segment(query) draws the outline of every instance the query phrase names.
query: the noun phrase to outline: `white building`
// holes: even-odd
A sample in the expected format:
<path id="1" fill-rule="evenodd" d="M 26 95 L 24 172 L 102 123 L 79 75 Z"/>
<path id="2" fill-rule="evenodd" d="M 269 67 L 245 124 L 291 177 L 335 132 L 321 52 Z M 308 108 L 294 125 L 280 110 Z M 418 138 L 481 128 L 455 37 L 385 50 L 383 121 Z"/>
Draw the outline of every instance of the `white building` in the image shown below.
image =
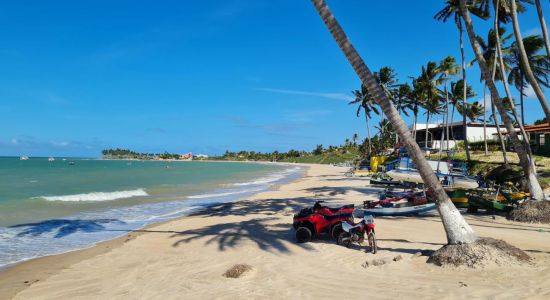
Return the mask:
<path id="1" fill-rule="evenodd" d="M 416 129 L 416 142 L 422 147 L 435 149 L 439 149 L 441 143 L 445 149 L 447 137 L 441 142 L 442 134 L 445 134 L 445 124 L 428 124 L 428 142 L 426 146 L 426 123 L 422 124 L 417 124 Z M 484 128 L 483 123 L 469 122 L 466 123 L 467 129 L 467 140 L 470 142 L 484 141 L 484 136 L 489 140 L 495 140 L 498 138 L 497 129 L 494 124 L 486 124 L 485 129 Z M 455 148 L 455 140 L 457 143 L 464 140 L 464 128 L 462 122 L 454 122 L 449 125 L 449 148 Z M 506 132 L 505 128 L 502 125 L 500 128 L 501 132 Z M 414 126 L 410 126 L 411 131 Z"/>

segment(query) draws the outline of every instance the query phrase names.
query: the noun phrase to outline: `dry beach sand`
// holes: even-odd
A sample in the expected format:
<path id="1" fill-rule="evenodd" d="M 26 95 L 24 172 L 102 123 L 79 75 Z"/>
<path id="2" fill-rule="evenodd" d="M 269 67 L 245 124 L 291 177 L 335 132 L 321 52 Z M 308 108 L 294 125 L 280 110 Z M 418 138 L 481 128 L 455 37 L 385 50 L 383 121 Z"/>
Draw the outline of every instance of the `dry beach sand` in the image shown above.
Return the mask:
<path id="1" fill-rule="evenodd" d="M 380 188 L 368 186 L 368 179 L 343 177 L 345 169 L 331 166 L 311 165 L 304 178 L 232 204 L 228 204 L 186 217 L 153 226 L 118 239 L 100 244 L 93 248 L 35 260 L 21 264 L 0 274 L 0 298 L 29 299 L 263 299 L 320 299 L 352 297 L 382 299 L 452 299 L 456 298 L 519 299 L 550 299 L 550 226 L 509 222 L 500 216 L 480 215 L 468 215 L 467 219 L 479 235 L 503 239 L 524 250 L 533 257 L 532 263 L 521 267 L 507 265 L 483 269 L 445 268 L 426 263 L 427 257 L 414 255 L 420 251 L 440 248 L 446 240 L 439 218 L 435 213 L 427 216 L 375 218 L 380 250 L 376 255 L 365 253 L 364 248 L 358 246 L 348 249 L 337 245 L 327 237 L 307 244 L 297 244 L 294 240 L 294 231 L 291 226 L 293 213 L 303 206 L 312 205 L 315 198 L 327 200 L 329 205 L 360 204 L 363 200 L 376 198 Z M 221 275 L 236 264 L 246 264 L 252 268 L 237 278 L 228 278 Z M 389 263 L 379 266 L 363 266 L 365 262 L 385 258 Z M 391 260 L 400 255 L 401 259 L 396 261 Z"/>

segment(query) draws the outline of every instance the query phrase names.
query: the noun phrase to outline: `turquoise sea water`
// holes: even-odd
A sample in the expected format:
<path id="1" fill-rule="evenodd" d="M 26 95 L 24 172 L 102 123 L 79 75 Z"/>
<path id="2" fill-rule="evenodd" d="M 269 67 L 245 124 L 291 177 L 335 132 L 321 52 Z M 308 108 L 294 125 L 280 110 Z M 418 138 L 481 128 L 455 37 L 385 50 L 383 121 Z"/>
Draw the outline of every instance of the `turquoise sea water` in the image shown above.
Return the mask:
<path id="1" fill-rule="evenodd" d="M 268 189 L 273 185 L 298 177 L 301 173 L 301 168 L 269 164 L 216 162 L 111 161 L 87 159 L 74 159 L 49 161 L 45 158 L 32 158 L 23 162 L 16 158 L 0 158 L 0 267 L 32 258 L 90 246 L 99 241 L 110 239 L 123 234 L 128 230 L 136 229 L 154 223 L 181 216 L 213 204 L 232 201 Z"/>

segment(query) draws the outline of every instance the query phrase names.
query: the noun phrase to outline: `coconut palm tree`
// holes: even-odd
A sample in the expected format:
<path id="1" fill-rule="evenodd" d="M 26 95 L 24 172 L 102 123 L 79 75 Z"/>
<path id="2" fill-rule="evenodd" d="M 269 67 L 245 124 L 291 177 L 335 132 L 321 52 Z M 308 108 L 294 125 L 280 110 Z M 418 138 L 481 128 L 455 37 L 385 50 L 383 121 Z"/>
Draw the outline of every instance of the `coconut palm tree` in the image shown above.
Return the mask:
<path id="1" fill-rule="evenodd" d="M 550 71 L 550 58 L 546 55 L 540 53 L 545 46 L 544 39 L 537 35 L 532 35 L 523 39 L 523 43 L 531 69 L 538 83 L 545 87 L 549 87 L 548 78 L 548 74 Z M 507 52 L 505 59 L 511 66 L 510 72 L 508 75 L 508 83 L 513 84 L 520 93 L 520 108 L 522 125 L 525 125 L 524 116 L 524 103 L 525 89 L 527 86 L 523 70 L 521 66 L 517 44 L 515 41 Z"/>
<path id="2" fill-rule="evenodd" d="M 390 67 L 384 66 L 378 72 L 374 72 L 374 76 L 382 88 L 389 99 L 395 102 L 394 96 L 395 90 L 397 83 L 397 75 L 394 69 Z M 379 137 L 383 136 L 385 127 L 380 127 L 381 133 Z M 384 121 L 384 114 L 381 114 L 381 121 Z"/>
<path id="3" fill-rule="evenodd" d="M 536 172 L 533 165 L 530 160 L 524 145 L 517 136 L 512 120 L 508 117 L 502 101 L 493 79 L 491 73 L 483 56 L 477 40 L 472 21 L 467 6 L 466 0 L 460 0 L 460 12 L 465 23 L 470 43 L 478 61 L 478 64 L 489 89 L 493 103 L 497 108 L 500 114 L 502 120 L 505 126 L 520 160 L 520 164 L 528 180 L 528 184 L 531 196 L 535 199 L 541 200 L 545 197 L 536 176 Z"/>
<path id="4" fill-rule="evenodd" d="M 416 142 L 416 133 L 418 116 L 420 108 L 423 106 L 423 99 L 421 89 L 416 81 L 417 80 L 413 80 L 413 88 L 411 92 L 410 97 L 411 110 L 413 114 L 413 131 L 412 129 L 413 138 Z"/>
<path id="5" fill-rule="evenodd" d="M 456 64 L 456 60 L 452 57 L 448 56 L 441 61 L 439 65 L 440 77 L 440 81 L 444 83 L 445 105 L 445 136 L 447 140 L 446 150 L 449 151 L 449 104 L 448 87 L 447 83 L 449 79 L 457 74 L 459 70 L 459 66 Z"/>
<path id="6" fill-rule="evenodd" d="M 497 46 L 501 43 L 506 43 L 513 35 L 505 35 L 506 29 L 501 26 L 498 31 L 499 35 L 495 35 L 496 29 L 490 29 L 486 41 L 480 36 L 477 37 L 477 41 L 482 51 L 482 55 L 486 61 L 488 65 L 493 66 L 492 75 L 493 80 L 502 80 L 502 74 L 511 68 L 510 67 L 506 60 L 503 60 L 502 69 L 499 58 L 497 56 Z M 508 161 L 503 137 L 502 137 L 499 124 L 498 119 L 495 115 L 494 105 L 491 104 L 492 115 L 493 115 L 492 119 L 496 127 L 499 140 L 501 144 L 503 159 L 507 167 L 508 165 Z M 486 99 L 487 84 L 485 82 L 484 89 L 483 99 Z M 498 19 L 498 10 L 495 14 L 495 19 Z M 484 129 L 485 144 L 486 146 L 486 133 Z M 475 57 L 471 64 L 477 61 Z M 497 66 L 500 72 L 496 72 Z M 483 77 L 481 74 L 481 81 L 483 81 Z M 487 149 L 485 146 L 486 153 L 487 155 Z"/>
<path id="7" fill-rule="evenodd" d="M 365 85 L 361 85 L 361 90 L 357 90 L 353 91 L 355 97 L 353 101 L 349 102 L 349 104 L 359 104 L 356 114 L 358 118 L 363 110 L 364 111 L 366 122 L 367 132 L 368 150 L 369 155 L 372 151 L 371 136 L 369 121 L 371 118 L 371 111 L 379 115 L 379 112 L 375 105 L 374 99 L 370 95 Z"/>
<path id="8" fill-rule="evenodd" d="M 393 100 L 395 105 L 398 112 L 403 114 L 408 117 L 409 115 L 409 111 L 412 111 L 414 105 L 411 99 L 412 97 L 412 91 L 411 86 L 405 83 L 400 85 L 395 91 Z M 395 137 L 396 139 L 396 144 L 399 142 L 397 133 Z"/>
<path id="9" fill-rule="evenodd" d="M 502 2 L 510 1 L 512 22 L 517 45 L 518 55 L 520 59 L 520 62 L 523 67 L 523 71 L 524 75 L 529 83 L 533 89 L 541 105 L 546 116 L 546 120 L 550 123 L 550 107 L 542 90 L 530 66 L 529 61 L 523 41 L 517 15 L 518 11 L 518 5 L 515 0 L 503 0 Z"/>
<path id="10" fill-rule="evenodd" d="M 459 244 L 475 242 L 477 238 L 473 230 L 467 223 L 446 194 L 419 147 L 413 139 L 405 123 L 382 88 L 377 82 L 375 78 L 363 60 L 359 55 L 349 40 L 324 0 L 311 0 L 321 18 L 360 79 L 382 110 L 392 124 L 394 129 L 398 132 L 400 139 L 405 145 L 422 178 L 428 193 L 433 196 L 435 201 L 444 226 L 449 244 Z"/>
<path id="11" fill-rule="evenodd" d="M 467 114 L 462 113 L 469 108 L 468 99 L 475 97 L 477 95 L 471 86 L 466 86 L 466 94 L 464 94 L 464 81 L 461 79 L 455 82 L 451 82 L 450 87 L 450 95 L 449 93 L 450 100 L 453 105 L 462 117 L 463 117 L 463 126 L 468 126 L 464 121 L 467 117 Z M 466 150 L 467 149 L 466 145 L 467 136 L 465 134 L 463 137 Z M 466 98 L 463 96 L 466 95 Z"/>
<path id="12" fill-rule="evenodd" d="M 439 69 L 437 63 L 433 62 L 428 62 L 426 66 L 422 66 L 421 73 L 419 77 L 415 79 L 417 91 L 422 99 L 423 108 L 426 110 L 426 114 L 427 118 L 426 123 L 425 147 L 428 147 L 428 142 L 429 124 L 430 116 L 436 113 L 440 112 L 440 94 L 437 86 L 440 84 L 439 73 Z"/>

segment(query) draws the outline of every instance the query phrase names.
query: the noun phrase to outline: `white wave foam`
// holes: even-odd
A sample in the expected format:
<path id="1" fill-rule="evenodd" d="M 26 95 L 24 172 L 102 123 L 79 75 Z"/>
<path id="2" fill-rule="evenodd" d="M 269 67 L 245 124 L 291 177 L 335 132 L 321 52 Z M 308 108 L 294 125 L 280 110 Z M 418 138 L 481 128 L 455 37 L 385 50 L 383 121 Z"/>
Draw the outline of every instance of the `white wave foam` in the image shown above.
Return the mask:
<path id="1" fill-rule="evenodd" d="M 148 196 L 145 190 L 141 189 L 137 189 L 135 190 L 118 191 L 110 192 L 95 192 L 89 193 L 68 195 L 54 196 L 41 196 L 35 198 L 41 198 L 50 201 L 64 201 L 71 202 L 94 201 L 108 201 L 139 196 Z"/>
<path id="2" fill-rule="evenodd" d="M 256 180 L 247 182 L 237 183 L 231 184 L 231 186 L 243 186 L 258 185 L 269 184 L 273 182 L 278 181 L 299 170 L 301 169 L 299 168 L 295 167 L 293 168 L 287 169 L 283 171 L 275 173 L 271 175 L 264 177 L 259 178 Z"/>
<path id="3" fill-rule="evenodd" d="M 190 196 L 186 197 L 189 199 L 201 199 L 208 198 L 225 197 L 238 194 L 242 194 L 247 193 L 261 191 L 261 189 L 250 189 L 246 190 L 243 190 L 233 191 L 221 193 L 203 194 Z"/>

